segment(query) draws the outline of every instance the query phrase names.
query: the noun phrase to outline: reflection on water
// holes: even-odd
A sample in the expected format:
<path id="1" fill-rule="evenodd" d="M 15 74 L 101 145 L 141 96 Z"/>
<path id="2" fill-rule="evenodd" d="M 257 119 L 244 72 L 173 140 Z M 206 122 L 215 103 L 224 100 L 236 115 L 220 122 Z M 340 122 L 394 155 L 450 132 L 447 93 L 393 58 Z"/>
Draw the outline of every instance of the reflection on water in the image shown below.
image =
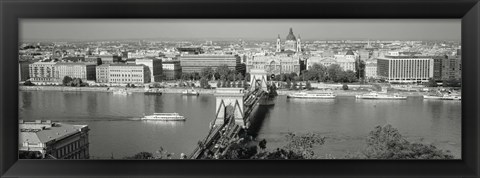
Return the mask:
<path id="1" fill-rule="evenodd" d="M 90 152 L 92 156 L 101 157 L 109 157 L 113 154 L 116 159 L 143 151 L 153 152 L 162 147 L 171 152 L 180 153 L 190 153 L 196 145 L 208 132 L 210 122 L 214 120 L 216 100 L 213 95 L 183 96 L 179 94 L 147 95 L 136 93 L 125 96 L 120 96 L 109 93 L 83 92 L 21 91 L 19 97 L 19 118 L 25 120 L 34 120 L 39 119 L 69 122 L 76 124 L 88 124 L 90 128 Z M 335 99 L 288 99 L 284 96 L 277 96 L 275 107 L 265 108 L 256 114 L 265 118 L 253 122 L 252 130 L 260 139 L 265 138 L 268 146 L 279 145 L 285 139 L 284 135 L 289 132 L 316 132 L 329 138 L 325 146 L 321 146 L 322 153 L 330 153 L 339 157 L 347 151 L 353 152 L 361 148 L 367 134 L 377 125 L 391 124 L 411 140 L 432 143 L 442 149 L 450 149 L 455 156 L 460 157 L 461 149 L 461 102 L 455 101 L 442 101 L 424 100 L 417 98 L 409 98 L 405 100 L 357 100 L 353 97 L 339 97 Z M 145 115 L 164 112 L 176 112 L 188 119 L 183 122 L 147 121 L 139 120 Z"/>

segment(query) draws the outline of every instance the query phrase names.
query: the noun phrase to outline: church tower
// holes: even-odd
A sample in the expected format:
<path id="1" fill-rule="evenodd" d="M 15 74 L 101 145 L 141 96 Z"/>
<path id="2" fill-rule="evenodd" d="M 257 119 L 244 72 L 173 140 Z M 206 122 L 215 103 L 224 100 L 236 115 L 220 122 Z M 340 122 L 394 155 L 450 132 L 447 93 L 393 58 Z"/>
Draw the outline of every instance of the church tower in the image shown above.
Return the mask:
<path id="1" fill-rule="evenodd" d="M 298 35 L 297 42 L 296 48 L 297 46 L 296 52 L 301 52 L 301 40 L 300 35 Z"/>
<path id="2" fill-rule="evenodd" d="M 276 52 L 281 52 L 281 44 L 280 35 L 278 35 L 276 43 Z"/>

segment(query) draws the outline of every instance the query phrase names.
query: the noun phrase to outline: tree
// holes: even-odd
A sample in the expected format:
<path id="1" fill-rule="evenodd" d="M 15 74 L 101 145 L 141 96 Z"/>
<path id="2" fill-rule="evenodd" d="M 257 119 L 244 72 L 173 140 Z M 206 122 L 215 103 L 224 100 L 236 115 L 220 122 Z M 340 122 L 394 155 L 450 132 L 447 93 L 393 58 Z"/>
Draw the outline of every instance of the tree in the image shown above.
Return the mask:
<path id="1" fill-rule="evenodd" d="M 74 78 L 71 84 L 73 85 L 71 86 L 81 87 L 83 82 L 82 81 L 80 78 Z"/>
<path id="2" fill-rule="evenodd" d="M 70 77 L 69 76 L 65 76 L 62 81 L 63 85 L 66 86 L 70 86 L 72 81 L 74 80 Z"/>
<path id="3" fill-rule="evenodd" d="M 436 81 L 432 78 L 429 78 L 427 85 L 429 87 L 437 87 L 438 85 Z"/>
<path id="4" fill-rule="evenodd" d="M 231 87 L 231 82 L 229 81 L 225 81 L 226 83 L 226 87 L 229 88 Z"/>
<path id="5" fill-rule="evenodd" d="M 445 84 L 442 84 L 446 87 L 461 87 L 461 81 L 457 79 L 449 79 L 443 82 Z"/>
<path id="6" fill-rule="evenodd" d="M 244 89 L 247 89 L 249 87 L 249 83 L 248 85 L 247 80 L 243 80 L 243 85 Z"/>
<path id="7" fill-rule="evenodd" d="M 217 82 L 217 88 L 220 88 L 222 84 L 220 80 Z"/>
<path id="8" fill-rule="evenodd" d="M 238 81 L 237 87 L 239 88 L 243 88 L 243 82 L 242 81 Z"/>
<path id="9" fill-rule="evenodd" d="M 302 90 L 303 90 L 303 85 L 300 81 L 299 85 L 299 89 Z"/>
<path id="10" fill-rule="evenodd" d="M 307 90 L 311 90 L 312 89 L 311 84 L 308 80 L 306 83 L 306 88 Z"/>
<path id="11" fill-rule="evenodd" d="M 327 72 L 328 70 L 328 77 L 331 81 L 336 82 L 338 82 L 342 79 L 340 78 L 342 74 L 341 74 L 343 70 L 342 69 L 339 64 L 333 64 L 329 66 Z"/>
<path id="12" fill-rule="evenodd" d="M 226 79 L 229 73 L 231 72 L 227 65 L 222 65 L 218 67 L 217 68 L 217 72 L 219 73 L 221 80 L 222 78 L 223 76 L 223 79 Z"/>
<path id="13" fill-rule="evenodd" d="M 212 67 L 205 67 L 207 68 L 203 68 L 200 75 L 202 76 L 200 77 L 203 77 L 207 79 L 207 81 L 213 78 L 215 73 L 215 72 Z"/>
<path id="14" fill-rule="evenodd" d="M 153 159 L 153 154 L 148 152 L 140 152 L 132 156 L 128 157 L 124 157 L 124 159 L 132 159 L 136 160 L 143 159 Z"/>
<path id="15" fill-rule="evenodd" d="M 286 82 L 286 86 L 284 86 L 288 89 L 290 89 L 291 85 L 291 81 L 288 79 Z"/>
<path id="16" fill-rule="evenodd" d="M 227 87 L 227 83 L 226 85 L 227 81 L 223 80 L 222 83 L 222 87 Z"/>
<path id="17" fill-rule="evenodd" d="M 203 76 L 200 80 L 200 87 L 202 88 L 206 88 L 206 87 L 208 84 L 208 82 L 206 78 L 204 77 Z"/>
<path id="18" fill-rule="evenodd" d="M 245 76 L 245 78 L 243 78 L 247 81 L 250 81 L 250 79 L 251 81 L 250 76 L 251 78 L 250 73 L 246 73 Z"/>
<path id="19" fill-rule="evenodd" d="M 297 83 L 294 79 L 293 82 L 292 89 L 295 90 L 297 89 Z"/>
<path id="20" fill-rule="evenodd" d="M 244 79 L 244 76 L 240 73 L 239 72 L 236 76 L 236 80 L 240 80 L 239 81 Z"/>
<path id="21" fill-rule="evenodd" d="M 325 82 L 327 80 L 328 74 L 328 68 L 322 64 L 314 63 L 310 68 L 306 75 L 308 76 L 305 76 L 311 80 L 316 80 L 321 82 Z"/>
<path id="22" fill-rule="evenodd" d="M 385 127 L 378 126 L 372 131 L 369 134 L 367 138 L 367 146 L 363 152 L 361 156 L 368 159 L 453 159 L 453 155 L 451 155 L 449 151 L 444 152 L 443 150 L 438 149 L 432 145 L 427 145 L 419 143 L 411 143 L 404 138 L 399 132 L 398 130 L 394 128 L 390 125 L 383 126 Z"/>
<path id="23" fill-rule="evenodd" d="M 356 71 L 356 78 L 359 79 L 364 79 L 365 77 L 365 65 L 366 67 L 365 61 L 361 60 L 357 60 L 356 63 L 357 70 Z"/>
<path id="24" fill-rule="evenodd" d="M 34 86 L 36 85 L 29 80 L 28 80 L 24 82 L 24 85 L 27 86 Z"/>
<path id="25" fill-rule="evenodd" d="M 227 80 L 230 81 L 234 81 L 236 77 L 236 75 L 232 72 L 227 75 Z"/>
<path id="26" fill-rule="evenodd" d="M 347 84 L 343 84 L 342 89 L 344 90 L 348 90 L 349 88 Z"/>

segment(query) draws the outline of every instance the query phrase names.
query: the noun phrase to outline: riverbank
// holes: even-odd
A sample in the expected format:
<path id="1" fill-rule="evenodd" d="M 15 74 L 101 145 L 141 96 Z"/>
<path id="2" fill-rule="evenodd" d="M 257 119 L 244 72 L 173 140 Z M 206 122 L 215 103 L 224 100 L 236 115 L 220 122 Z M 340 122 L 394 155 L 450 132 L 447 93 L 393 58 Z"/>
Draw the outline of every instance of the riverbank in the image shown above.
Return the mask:
<path id="1" fill-rule="evenodd" d="M 126 90 L 127 92 L 140 93 L 144 93 L 146 90 L 143 88 L 136 88 L 114 87 L 79 87 L 57 86 L 19 86 L 19 91 L 48 91 L 71 92 L 112 92 L 118 90 Z M 360 90 L 333 90 L 332 92 L 338 96 L 353 96 L 367 93 L 370 91 Z M 166 93 L 179 94 L 186 90 L 191 88 L 156 88 L 153 90 L 158 90 L 159 92 Z M 276 91 L 280 95 L 287 95 L 296 93 L 301 92 L 309 92 L 313 93 L 318 92 L 324 90 L 292 90 L 280 89 Z M 195 88 L 195 90 L 201 94 L 214 94 L 216 90 L 214 89 L 209 89 Z M 422 92 L 418 92 L 397 92 L 407 96 L 422 96 L 423 94 Z"/>

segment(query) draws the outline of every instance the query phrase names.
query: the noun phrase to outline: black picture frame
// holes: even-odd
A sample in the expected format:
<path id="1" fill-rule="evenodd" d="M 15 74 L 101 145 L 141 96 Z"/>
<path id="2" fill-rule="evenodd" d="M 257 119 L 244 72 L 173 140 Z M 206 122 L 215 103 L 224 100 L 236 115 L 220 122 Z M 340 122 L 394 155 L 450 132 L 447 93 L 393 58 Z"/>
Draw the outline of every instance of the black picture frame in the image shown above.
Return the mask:
<path id="1" fill-rule="evenodd" d="M 157 1 L 143 0 L 139 1 L 83 0 L 1 0 L 0 5 L 1 25 L 0 87 L 0 177 L 29 177 L 102 176 L 123 177 L 146 176 L 171 177 L 318 177 L 383 177 L 387 176 L 406 177 L 480 177 L 479 146 L 479 91 L 480 28 L 480 5 L 477 0 L 299 0 L 258 0 L 221 1 L 215 0 L 165 0 Z M 462 96 L 462 160 L 295 160 L 154 160 L 53 160 L 18 160 L 18 53 L 18 20 L 22 18 L 203 18 L 299 18 L 343 18 L 356 19 L 360 18 L 403 19 L 425 18 L 429 19 L 446 18 L 455 18 L 462 19 Z"/>

